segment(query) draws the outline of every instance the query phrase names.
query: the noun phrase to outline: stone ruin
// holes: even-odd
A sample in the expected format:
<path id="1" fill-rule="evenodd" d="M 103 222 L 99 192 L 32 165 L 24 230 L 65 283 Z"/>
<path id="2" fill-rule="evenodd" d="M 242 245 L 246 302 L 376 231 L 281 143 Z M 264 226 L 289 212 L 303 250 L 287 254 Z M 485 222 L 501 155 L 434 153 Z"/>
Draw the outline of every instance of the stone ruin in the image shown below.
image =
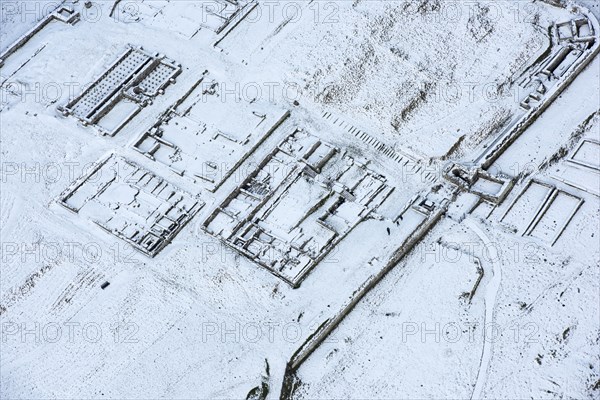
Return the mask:
<path id="1" fill-rule="evenodd" d="M 385 177 L 371 170 L 345 153 L 312 135 L 301 130 L 295 130 L 266 157 L 259 165 L 217 208 L 202 225 L 205 230 L 294 287 L 298 287 L 309 272 L 362 221 L 370 217 L 395 189 L 388 185 Z"/>
<path id="2" fill-rule="evenodd" d="M 74 115 L 84 126 L 95 125 L 101 133 L 113 136 L 144 107 L 152 103 L 152 99 L 163 93 L 166 87 L 175 82 L 175 78 L 181 71 L 181 66 L 163 55 L 148 53 L 140 47 L 135 47 L 130 45 L 105 72 L 77 96 L 57 110 L 64 116 Z"/>
<path id="3" fill-rule="evenodd" d="M 100 161 L 86 174 L 74 183 L 59 196 L 58 203 L 70 211 L 88 219 L 106 231 L 118 237 L 149 257 L 154 257 L 167 245 L 204 205 L 199 199 L 181 190 L 133 162 L 115 155 L 111 155 L 105 159 Z"/>

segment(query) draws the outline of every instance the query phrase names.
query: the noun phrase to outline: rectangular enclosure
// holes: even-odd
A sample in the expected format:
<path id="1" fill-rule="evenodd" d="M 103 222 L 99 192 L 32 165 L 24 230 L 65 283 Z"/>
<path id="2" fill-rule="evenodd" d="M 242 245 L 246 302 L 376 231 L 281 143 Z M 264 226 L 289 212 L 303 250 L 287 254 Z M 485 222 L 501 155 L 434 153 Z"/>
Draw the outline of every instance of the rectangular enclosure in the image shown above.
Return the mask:
<path id="1" fill-rule="evenodd" d="M 204 229 L 294 287 L 298 286 L 311 269 L 317 264 L 359 224 L 380 206 L 393 191 L 384 176 L 378 174 L 340 150 L 301 130 L 296 130 L 267 156 L 260 164 L 217 208 L 204 223 Z"/>
<path id="2" fill-rule="evenodd" d="M 290 116 L 288 111 L 259 100 L 227 101 L 226 83 L 218 83 L 204 75 L 199 82 L 173 106 L 156 121 L 154 125 L 140 136 L 133 145 L 134 149 L 178 174 L 203 183 L 211 191 L 216 190 L 261 143 Z"/>
<path id="3" fill-rule="evenodd" d="M 73 212 L 93 222 L 106 231 L 118 237 L 149 257 L 154 257 L 166 246 L 170 243 L 177 234 L 193 217 L 202 208 L 203 203 L 197 198 L 183 191 L 135 163 L 114 155 L 98 162 L 89 172 L 70 186 L 58 199 L 58 203 Z"/>

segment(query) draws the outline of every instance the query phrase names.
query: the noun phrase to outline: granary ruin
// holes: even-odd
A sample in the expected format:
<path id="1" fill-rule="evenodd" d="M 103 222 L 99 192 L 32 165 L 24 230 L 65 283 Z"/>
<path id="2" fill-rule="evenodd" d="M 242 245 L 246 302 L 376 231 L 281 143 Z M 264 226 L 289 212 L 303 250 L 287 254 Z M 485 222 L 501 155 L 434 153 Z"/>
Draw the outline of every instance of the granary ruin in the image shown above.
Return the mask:
<path id="1" fill-rule="evenodd" d="M 140 47 L 135 47 L 130 45 L 105 72 L 77 96 L 57 110 L 65 116 L 74 115 L 84 126 L 91 125 L 96 126 L 100 133 L 113 136 L 143 108 L 151 103 L 153 98 L 163 93 L 167 86 L 175 82 L 175 78 L 181 71 L 181 66 L 160 54 L 152 54 L 145 51 Z"/>
<path id="2" fill-rule="evenodd" d="M 213 0 L 1 1 L 0 95 L 2 172 L 0 229 L 4 237 L 0 313 L 7 322 L 2 347 L 3 371 L 0 398 L 80 397 L 301 399 L 363 397 L 465 398 L 544 397 L 593 398 L 600 388 L 598 370 L 586 368 L 595 358 L 597 307 L 589 307 L 596 293 L 600 188 L 599 9 L 593 0 L 478 2 L 303 1 Z M 60 346 L 60 328 L 52 321 L 83 322 L 73 333 L 84 337 Z M 515 343 L 512 332 L 536 339 Z M 570 373 L 583 364 L 585 374 Z"/>

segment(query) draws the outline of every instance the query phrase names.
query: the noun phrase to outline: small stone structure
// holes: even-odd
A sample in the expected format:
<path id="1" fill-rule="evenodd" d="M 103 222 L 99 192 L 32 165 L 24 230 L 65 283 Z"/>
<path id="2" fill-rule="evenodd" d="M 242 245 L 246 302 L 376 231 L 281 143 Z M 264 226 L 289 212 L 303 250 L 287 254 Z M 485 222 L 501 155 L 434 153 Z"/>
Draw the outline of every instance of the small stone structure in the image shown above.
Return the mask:
<path id="1" fill-rule="evenodd" d="M 592 21 L 588 18 L 584 16 L 580 16 L 571 20 L 556 24 L 555 29 L 555 34 L 558 42 L 561 43 L 568 42 L 572 43 L 583 42 L 594 42 L 596 39 L 596 33 Z"/>
<path id="2" fill-rule="evenodd" d="M 507 176 L 495 176 L 480 168 L 469 168 L 465 166 L 451 163 L 444 169 L 444 177 L 449 181 L 458 186 L 460 189 L 477 195 L 483 199 L 496 204 L 500 204 L 510 192 L 514 184 L 514 180 Z"/>

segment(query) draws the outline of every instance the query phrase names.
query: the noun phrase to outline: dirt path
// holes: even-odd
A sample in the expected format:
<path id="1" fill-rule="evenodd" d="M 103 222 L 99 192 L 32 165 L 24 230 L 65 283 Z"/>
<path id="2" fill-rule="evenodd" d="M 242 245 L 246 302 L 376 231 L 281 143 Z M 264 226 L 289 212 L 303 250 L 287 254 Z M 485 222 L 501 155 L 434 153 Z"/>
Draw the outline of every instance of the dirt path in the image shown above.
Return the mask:
<path id="1" fill-rule="evenodd" d="M 469 219 L 465 219 L 465 225 L 469 227 L 483 242 L 489 254 L 492 276 L 491 280 L 487 284 L 485 295 L 485 302 L 484 335 L 486 331 L 485 327 L 494 322 L 494 311 L 496 303 L 497 294 L 500 287 L 501 279 L 501 263 L 498 259 L 495 249 L 490 239 L 474 221 Z M 493 342 L 486 340 L 484 336 L 484 345 L 479 370 L 477 374 L 476 384 L 472 394 L 471 399 L 481 399 L 484 385 L 487 380 L 487 373 L 493 353 Z M 489 275 L 489 271 L 486 271 L 486 275 Z"/>

